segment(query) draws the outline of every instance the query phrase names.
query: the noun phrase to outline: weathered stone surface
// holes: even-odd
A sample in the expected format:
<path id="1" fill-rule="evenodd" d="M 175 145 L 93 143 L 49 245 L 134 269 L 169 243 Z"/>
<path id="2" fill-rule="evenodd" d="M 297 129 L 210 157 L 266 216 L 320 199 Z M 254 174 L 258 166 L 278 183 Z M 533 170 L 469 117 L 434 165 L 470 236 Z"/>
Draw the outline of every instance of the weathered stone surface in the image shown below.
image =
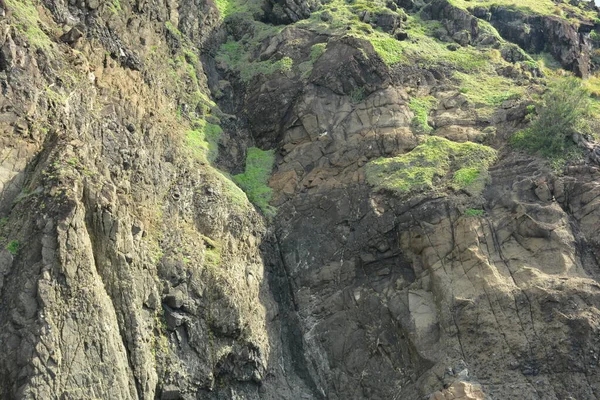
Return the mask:
<path id="1" fill-rule="evenodd" d="M 218 11 L 211 1 L 121 1 L 118 14 L 106 3 L 57 1 L 37 7 L 53 49 L 36 48 L 3 18 L 0 65 L 0 397 L 34 399 L 296 399 L 592 399 L 599 396 L 600 310 L 599 260 L 600 182 L 596 144 L 580 136 L 573 140 L 588 151 L 586 161 L 573 164 L 558 177 L 539 160 L 505 147 L 510 134 L 526 125 L 528 100 L 503 100 L 487 116 L 457 86 L 451 66 L 386 65 L 368 40 L 290 26 L 261 40 L 251 61 L 293 59 L 292 70 L 258 75 L 248 83 L 222 73 L 211 55 L 227 34 L 239 41 L 252 31 L 239 17 L 230 17 L 222 28 Z M 478 192 L 451 188 L 411 193 L 381 191 L 366 182 L 365 165 L 378 158 L 399 156 L 413 150 L 424 138 L 410 128 L 416 113 L 411 99 L 432 96 L 436 104 L 428 114 L 434 135 L 457 142 L 476 141 L 495 146 L 499 155 Z M 217 87 L 222 111 L 210 116 L 224 128 L 217 164 L 234 174 L 242 169 L 245 149 L 253 144 L 276 150 L 276 165 L 269 182 L 278 211 L 271 221 L 261 216 L 232 182 L 189 147 L 186 136 L 193 126 L 188 119 L 204 118 L 194 100 Z M 423 11 L 444 24 L 445 35 L 463 45 L 496 46 L 500 41 L 484 42 L 477 18 L 506 22 L 515 42 L 529 38 L 514 22 L 523 18 L 492 9 L 461 10 L 436 0 Z M 587 42 L 566 22 L 547 17 L 535 29 L 573 69 L 586 61 L 572 49 Z M 261 11 L 265 21 L 288 23 L 308 16 L 317 2 L 273 2 Z M 196 80 L 173 81 L 172 57 L 195 58 L 186 51 L 205 50 L 203 63 L 194 64 Z M 303 77 L 294 68 L 309 59 L 314 45 L 325 43 L 326 48 Z M 526 85 L 533 76 L 514 64 L 499 72 Z M 523 52 L 502 42 L 501 55 L 516 64 L 525 60 Z M 392 33 L 401 21 L 369 15 L 368 20 Z M 60 29 L 85 22 L 86 35 L 71 34 Z M 397 1 L 399 7 L 419 9 L 421 1 Z"/>

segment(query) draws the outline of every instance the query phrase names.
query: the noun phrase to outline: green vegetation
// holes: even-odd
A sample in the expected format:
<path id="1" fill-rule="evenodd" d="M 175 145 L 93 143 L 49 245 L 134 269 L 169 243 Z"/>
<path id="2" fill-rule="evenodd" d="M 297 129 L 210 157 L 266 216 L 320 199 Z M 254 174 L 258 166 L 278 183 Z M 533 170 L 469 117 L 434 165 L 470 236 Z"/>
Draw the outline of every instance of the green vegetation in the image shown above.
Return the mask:
<path id="1" fill-rule="evenodd" d="M 476 105 L 497 107 L 507 100 L 523 97 L 526 89 L 521 86 L 517 86 L 513 80 L 499 75 L 483 73 L 475 74 L 469 73 L 455 72 L 454 77 L 459 81 L 460 87 L 460 92 L 464 94 L 466 98 Z"/>
<path id="2" fill-rule="evenodd" d="M 204 254 L 204 261 L 206 266 L 213 267 L 219 266 L 221 263 L 221 244 L 209 238 L 210 237 L 203 236 L 202 238 L 204 242 L 205 251 Z"/>
<path id="3" fill-rule="evenodd" d="M 476 209 L 470 208 L 465 210 L 464 215 L 468 217 L 480 217 L 484 215 L 484 211 L 480 209 Z"/>
<path id="4" fill-rule="evenodd" d="M 37 8 L 33 0 L 5 0 L 6 5 L 12 12 L 13 26 L 26 37 L 31 45 L 40 49 L 48 49 L 53 43 L 43 29 L 48 29 L 42 22 Z"/>
<path id="5" fill-rule="evenodd" d="M 325 52 L 326 51 L 327 43 L 317 43 L 311 47 L 311 50 L 310 59 L 313 63 L 317 61 Z"/>
<path id="6" fill-rule="evenodd" d="M 8 251 L 14 256 L 18 254 L 20 246 L 20 245 L 19 241 L 15 240 L 12 240 L 7 244 L 6 249 Z"/>
<path id="7" fill-rule="evenodd" d="M 576 6 L 569 4 L 565 1 L 556 2 L 552 0 L 478 0 L 476 4 L 469 0 L 451 0 L 451 3 L 461 8 L 466 9 L 475 5 L 487 7 L 494 5 L 500 5 L 514 8 L 526 14 L 554 15 L 563 17 L 568 14 L 572 13 L 580 17 L 594 19 L 596 17 L 592 11 L 585 10 Z"/>
<path id="8" fill-rule="evenodd" d="M 448 49 L 447 44 L 433 37 L 435 31 L 441 29 L 441 24 L 437 21 L 425 21 L 416 16 L 408 18 L 406 28 L 409 40 L 392 42 L 388 35 L 386 40 L 371 40 L 376 50 L 389 65 L 391 63 L 385 60 L 397 59 L 400 64 L 416 64 L 424 68 L 428 68 L 440 65 L 446 65 L 467 72 L 473 72 L 488 68 L 493 55 L 488 49 L 478 49 L 471 47 L 460 47 L 454 51 Z"/>
<path id="9" fill-rule="evenodd" d="M 437 99 L 432 96 L 426 96 L 424 97 L 416 97 L 411 99 L 409 103 L 409 107 L 414 114 L 412 121 L 412 126 L 416 131 L 426 133 L 430 133 L 433 129 L 428 122 L 428 117 L 429 113 L 433 107 L 437 104 Z"/>
<path id="10" fill-rule="evenodd" d="M 425 68 L 437 65 L 444 64 L 466 71 L 477 70 L 486 67 L 489 61 L 488 49 L 480 50 L 470 47 L 461 47 L 454 51 L 449 50 L 446 43 L 433 38 L 434 31 L 441 28 L 441 24 L 437 21 L 424 21 L 418 16 L 405 16 L 403 12 L 399 10 L 398 14 L 407 18 L 405 29 L 409 36 L 409 40 L 399 41 L 388 34 L 379 30 L 375 30 L 367 23 L 360 21 L 359 14 L 363 11 L 368 11 L 373 15 L 379 13 L 395 13 L 385 7 L 385 3 L 381 1 L 356 0 L 350 4 L 342 0 L 333 0 L 321 8 L 319 12 L 313 13 L 310 18 L 296 23 L 300 27 L 322 33 L 343 33 L 367 40 L 372 44 L 375 50 L 385 63 L 389 65 L 400 64 L 416 64 Z M 320 17 L 324 12 L 332 16 L 331 21 L 323 22 Z"/>
<path id="11" fill-rule="evenodd" d="M 485 183 L 484 178 L 487 174 L 487 169 L 496 157 L 496 151 L 490 147 L 469 142 L 463 143 L 456 143 L 443 138 L 435 137 L 427 137 L 422 143 L 410 152 L 393 158 L 380 158 L 369 163 L 366 167 L 366 176 L 368 183 L 379 189 L 384 189 L 401 193 L 406 193 L 416 191 L 426 191 L 441 188 L 445 185 L 457 189 L 482 189 Z M 453 179 L 449 179 L 453 171 Z"/>
<path id="12" fill-rule="evenodd" d="M 166 29 L 174 35 L 174 36 L 179 37 L 183 37 L 183 35 L 178 28 L 169 21 L 168 20 L 165 24 Z"/>
<path id="13" fill-rule="evenodd" d="M 214 162 L 218 155 L 218 143 L 223 132 L 220 126 L 215 124 L 209 123 L 204 120 L 196 120 L 193 124 L 193 129 L 186 134 L 186 140 L 187 144 L 192 150 L 194 155 L 200 160 L 206 162 Z"/>
<path id="14" fill-rule="evenodd" d="M 247 154 L 245 171 L 243 174 L 235 175 L 233 179 L 246 194 L 251 202 L 261 209 L 265 215 L 270 216 L 275 214 L 275 208 L 269 205 L 272 195 L 272 189 L 267 185 L 273 168 L 275 158 L 273 150 L 264 151 L 254 147 L 249 149 Z"/>
<path id="15" fill-rule="evenodd" d="M 366 95 L 365 90 L 362 86 L 357 88 L 353 89 L 351 93 L 350 94 L 350 101 L 354 104 L 360 103 L 361 102 L 365 99 Z"/>
<path id="16" fill-rule="evenodd" d="M 298 68 L 302 74 L 302 77 L 306 79 L 310 76 L 314 63 L 325 53 L 327 44 L 325 43 L 317 43 L 311 47 L 310 59 L 298 65 Z"/>
<path id="17" fill-rule="evenodd" d="M 174 92 L 179 94 L 180 103 L 177 108 L 178 120 L 182 120 L 184 114 L 191 119 L 202 118 L 206 117 L 217 105 L 203 92 L 206 90 L 203 86 L 198 74 L 201 69 L 199 58 L 191 49 L 193 45 L 171 24 L 168 21 L 165 25 L 169 31 L 180 36 L 181 44 L 181 53 L 175 56 L 167 58 L 164 54 L 160 54 L 152 52 L 148 55 L 156 65 L 160 67 L 161 79 L 168 78 L 169 82 L 168 88 Z"/>
<path id="18" fill-rule="evenodd" d="M 466 168 L 462 168 L 455 172 L 453 178 L 453 182 L 459 187 L 467 187 L 473 184 L 480 176 L 482 172 L 480 168 L 472 167 L 468 167 Z"/>
<path id="19" fill-rule="evenodd" d="M 401 42 L 380 32 L 378 32 L 368 39 L 371 43 L 378 54 L 386 64 L 391 65 L 401 63 L 406 60 L 406 56 L 403 54 L 405 47 Z"/>
<path id="20" fill-rule="evenodd" d="M 220 14 L 221 19 L 227 18 L 235 14 L 242 13 L 255 14 L 259 14 L 261 10 L 261 2 L 254 0 L 246 0 L 242 1 L 238 0 L 216 0 L 215 2 Z M 248 18 L 251 18 L 251 15 L 248 15 Z"/>
<path id="21" fill-rule="evenodd" d="M 113 13 L 118 14 L 122 9 L 120 2 L 120 0 L 112 0 L 109 4 L 109 8 Z"/>
<path id="22" fill-rule="evenodd" d="M 289 57 L 284 57 L 276 61 L 269 60 L 263 61 L 251 61 L 250 56 L 251 52 L 246 50 L 240 42 L 228 41 L 221 46 L 219 53 L 217 57 L 217 61 L 222 62 L 230 68 L 239 72 L 241 78 L 244 82 L 248 82 L 258 75 L 270 75 L 276 72 L 290 72 L 293 66 L 293 60 Z"/>
<path id="23" fill-rule="evenodd" d="M 556 81 L 543 96 L 541 103 L 536 105 L 536 113 L 529 128 L 516 133 L 511 139 L 511 143 L 516 147 L 532 153 L 538 153 L 549 158 L 562 156 L 575 148 L 575 144 L 572 139 L 573 134 L 589 134 L 589 120 L 592 108 L 590 94 L 578 78 L 567 78 Z"/>

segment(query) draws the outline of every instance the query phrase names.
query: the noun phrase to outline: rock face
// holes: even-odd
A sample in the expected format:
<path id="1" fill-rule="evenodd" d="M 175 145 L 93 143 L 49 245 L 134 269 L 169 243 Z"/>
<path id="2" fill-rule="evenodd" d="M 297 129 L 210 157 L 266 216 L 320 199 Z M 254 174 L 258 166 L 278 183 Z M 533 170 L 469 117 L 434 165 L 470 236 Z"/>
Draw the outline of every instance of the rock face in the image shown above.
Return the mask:
<path id="1" fill-rule="evenodd" d="M 592 162 L 573 163 L 558 176 L 541 160 L 506 147 L 509 135 L 527 125 L 528 103 L 517 98 L 493 98 L 486 109 L 455 83 L 462 66 L 450 63 L 392 63 L 380 54 L 389 41 L 370 42 L 363 12 L 360 36 L 315 28 L 309 23 L 255 32 L 249 16 L 222 16 L 213 1 L 35 2 L 6 0 L 7 15 L 0 23 L 0 394 L 1 399 L 498 399 L 594 399 L 600 397 L 600 262 L 600 169 Z M 445 0 L 435 0 L 428 5 L 413 0 L 389 4 L 440 22 L 444 37 L 465 47 L 480 46 L 487 52 L 502 46 L 503 65 L 497 75 L 534 88 L 539 77 L 523 67 L 519 55 L 548 49 L 566 67 L 585 77 L 590 66 L 586 35 L 558 17 L 525 16 L 509 9 L 464 10 Z M 438 159 L 409 159 L 417 189 L 397 190 L 376 186 L 368 178 L 369 164 L 407 156 L 428 140 L 414 125 L 420 122 L 448 146 L 484 144 L 497 149 L 497 160 L 476 171 L 475 185 L 461 186 L 450 161 L 428 180 L 423 178 Z M 234 174 L 242 170 L 245 153 L 252 144 L 276 151 L 275 168 L 269 180 L 277 215 L 266 219 L 222 170 Z M 259 36 L 257 48 L 243 62 L 261 71 L 247 79 L 214 56 L 227 37 L 244 44 Z M 289 24 L 313 17 L 319 3 L 261 2 L 261 21 Z M 376 24 L 392 27 L 381 32 L 394 33 L 404 18 L 379 10 Z M 291 67 L 267 71 L 268 62 L 291 59 Z M 500 31 L 500 39 L 480 27 L 485 17 Z M 223 131 L 219 142 L 210 138 L 219 123 Z M 339 15 L 317 19 L 337 26 Z M 524 20 L 532 30 L 518 28 Z"/>
<path id="2" fill-rule="evenodd" d="M 553 55 L 565 68 L 571 70 L 579 76 L 586 77 L 590 75 L 590 59 L 591 48 L 586 35 L 592 28 L 588 22 L 579 27 L 562 18 L 555 16 L 528 16 L 516 11 L 501 7 L 491 7 L 490 12 L 490 21 L 502 36 L 506 39 L 517 44 L 527 51 L 535 53 L 546 51 Z"/>
<path id="3" fill-rule="evenodd" d="M 30 8 L 42 26 L 51 33 L 62 18 L 78 16 L 91 27 L 85 40 L 70 29 L 61 37 L 70 44 L 59 44 L 58 36 L 42 36 L 43 42 L 33 44 L 7 20 L 2 22 L 2 43 L 8 54 L 2 73 L 2 161 L 1 168 L 2 250 L 0 254 L 1 326 L 0 398 L 54 398 L 171 399 L 203 397 L 255 398 L 273 382 L 269 396 L 295 397 L 311 391 L 295 376 L 291 360 L 279 339 L 278 307 L 266 280 L 260 247 L 267 227 L 241 191 L 218 171 L 209 166 L 185 145 L 185 125 L 176 119 L 176 108 L 193 109 L 188 91 L 207 90 L 201 63 L 197 76 L 184 85 L 166 62 L 188 39 L 162 20 L 177 20 L 177 15 L 155 4 L 137 4 L 144 12 L 136 13 L 123 1 L 118 14 L 106 7 L 94 14 L 56 1 L 52 10 Z M 211 34 L 212 24 L 201 23 L 205 38 Z"/>

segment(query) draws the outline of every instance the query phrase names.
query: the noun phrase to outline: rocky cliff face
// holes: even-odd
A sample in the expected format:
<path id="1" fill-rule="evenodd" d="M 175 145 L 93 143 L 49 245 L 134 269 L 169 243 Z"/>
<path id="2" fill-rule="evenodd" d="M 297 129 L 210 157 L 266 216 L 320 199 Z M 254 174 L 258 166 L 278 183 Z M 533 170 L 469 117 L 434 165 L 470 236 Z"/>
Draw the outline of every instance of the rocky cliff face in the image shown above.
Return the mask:
<path id="1" fill-rule="evenodd" d="M 524 7 L 509 1 L 472 4 L 459 0 L 355 2 L 153 0 L 63 1 L 4 0 L 0 33 L 0 141 L 0 399 L 62 399 L 595 399 L 600 397 L 600 303 L 599 268 L 600 174 L 591 137 L 580 160 L 552 164 L 509 146 L 509 137 L 529 124 L 533 105 L 551 80 L 573 73 L 595 84 L 597 10 L 586 2 L 570 5 L 548 1 Z"/>

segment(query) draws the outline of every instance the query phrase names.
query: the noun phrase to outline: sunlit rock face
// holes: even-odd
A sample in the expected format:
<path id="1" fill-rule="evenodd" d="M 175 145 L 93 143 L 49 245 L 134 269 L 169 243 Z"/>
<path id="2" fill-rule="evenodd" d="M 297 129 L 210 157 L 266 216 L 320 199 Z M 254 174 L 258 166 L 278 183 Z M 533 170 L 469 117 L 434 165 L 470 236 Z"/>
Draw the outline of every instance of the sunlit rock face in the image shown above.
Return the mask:
<path id="1" fill-rule="evenodd" d="M 599 353 L 600 151 L 593 135 L 593 121 L 564 139 L 572 151 L 550 159 L 524 151 L 515 144 L 539 118 L 554 83 L 572 75 L 595 94 L 597 11 L 590 4 L 496 2 L 471 4 L 460 0 L 347 2 L 289 1 L 68 1 L 0 0 L 0 271 L 0 398 L 5 399 L 535 399 L 600 398 Z"/>

